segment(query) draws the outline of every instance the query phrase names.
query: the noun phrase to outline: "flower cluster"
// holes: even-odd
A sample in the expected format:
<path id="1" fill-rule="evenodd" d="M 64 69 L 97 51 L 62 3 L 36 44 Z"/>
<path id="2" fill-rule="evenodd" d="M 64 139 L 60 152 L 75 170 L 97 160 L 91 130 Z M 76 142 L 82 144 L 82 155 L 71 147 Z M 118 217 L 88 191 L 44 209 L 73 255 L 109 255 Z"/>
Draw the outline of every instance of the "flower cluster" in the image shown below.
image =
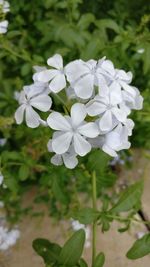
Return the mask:
<path id="1" fill-rule="evenodd" d="M 0 21 L 1 19 L 0 24 L 0 34 L 3 34 L 7 32 L 8 25 L 8 21 L 4 19 L 6 18 L 5 17 L 6 13 L 10 11 L 10 6 L 8 2 L 9 1 L 1 0 L 0 1 Z"/>
<path id="2" fill-rule="evenodd" d="M 13 229 L 9 231 L 6 227 L 0 226 L 0 250 L 3 251 L 7 250 L 10 247 L 14 245 L 15 245 L 16 242 L 20 236 L 20 231 L 16 229 Z"/>
<path id="3" fill-rule="evenodd" d="M 132 73 L 120 69 L 116 69 L 111 61 L 106 59 L 105 57 L 97 61 L 92 59 L 86 62 L 80 59 L 71 62 L 64 67 L 62 55 L 56 54 L 47 60 L 47 63 L 50 68 L 40 67 L 35 67 L 35 72 L 33 76 L 33 84 L 29 86 L 24 86 L 23 90 L 20 94 L 18 100 L 20 105 L 15 114 L 15 119 L 18 124 L 22 123 L 24 116 L 27 124 L 30 127 L 35 128 L 42 124 L 54 130 L 53 136 L 48 143 L 48 150 L 55 153 L 51 160 L 52 164 L 59 165 L 64 163 L 67 168 L 74 168 L 78 163 L 78 156 L 84 157 L 93 148 L 101 149 L 112 157 L 116 157 L 118 151 L 130 148 L 130 143 L 127 138 L 131 136 L 134 123 L 129 117 L 131 110 L 141 110 L 143 103 L 143 99 L 138 89 L 131 85 L 132 77 Z M 60 91 L 67 100 L 63 102 L 68 104 L 64 110 L 70 109 L 69 113 L 62 114 L 52 109 L 53 96 L 57 95 Z M 45 112 L 50 111 L 50 113 L 45 123 L 35 109 Z"/>

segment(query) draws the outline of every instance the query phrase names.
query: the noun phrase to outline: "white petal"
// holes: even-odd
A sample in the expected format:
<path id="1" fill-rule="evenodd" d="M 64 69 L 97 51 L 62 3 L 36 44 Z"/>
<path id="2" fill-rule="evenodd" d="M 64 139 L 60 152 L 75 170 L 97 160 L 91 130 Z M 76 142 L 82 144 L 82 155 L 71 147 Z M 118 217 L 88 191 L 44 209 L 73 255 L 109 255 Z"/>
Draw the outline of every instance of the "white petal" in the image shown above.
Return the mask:
<path id="1" fill-rule="evenodd" d="M 80 134 L 75 134 L 74 137 L 74 148 L 76 153 L 81 156 L 85 156 L 86 154 L 90 152 L 91 148 L 91 147 L 90 143 L 85 140 Z"/>
<path id="2" fill-rule="evenodd" d="M 35 79 L 42 82 L 47 82 L 51 80 L 60 73 L 59 72 L 58 70 L 50 70 L 46 69 L 48 70 L 44 70 L 40 72 L 35 74 L 34 79 Z"/>
<path id="3" fill-rule="evenodd" d="M 57 93 L 61 91 L 62 89 L 66 87 L 66 80 L 64 74 L 59 73 L 58 75 L 53 78 L 49 85 L 49 89 L 50 88 L 52 92 Z"/>
<path id="4" fill-rule="evenodd" d="M 52 104 L 52 102 L 51 98 L 47 95 L 41 94 L 42 95 L 38 95 L 38 96 L 31 99 L 30 102 L 31 105 L 41 111 L 45 112 L 49 110 Z"/>
<path id="5" fill-rule="evenodd" d="M 99 95 L 102 96 L 110 94 L 109 93 L 109 87 L 108 87 L 105 79 L 100 73 L 98 76 L 97 74 L 98 83 Z"/>
<path id="6" fill-rule="evenodd" d="M 90 123 L 86 123 L 86 124 L 81 126 L 78 128 L 78 132 L 82 135 L 83 135 L 89 138 L 94 138 L 98 136 L 99 135 L 99 131 L 97 125 L 93 122 L 88 122 Z"/>
<path id="7" fill-rule="evenodd" d="M 5 20 L 1 22 L 0 23 L 0 33 L 6 33 L 7 32 L 8 22 L 9 21 Z"/>
<path id="8" fill-rule="evenodd" d="M 87 99 L 91 97 L 93 93 L 94 87 L 94 76 L 90 74 L 88 74 L 81 78 L 73 85 L 73 87 L 77 96 L 82 99 Z"/>
<path id="9" fill-rule="evenodd" d="M 26 102 L 26 96 L 24 90 L 23 90 L 19 93 L 19 97 L 18 102 L 21 104 Z"/>
<path id="10" fill-rule="evenodd" d="M 111 130 L 112 126 L 112 114 L 110 110 L 107 110 L 101 118 L 99 124 L 101 130 L 103 131 L 107 131 Z"/>
<path id="11" fill-rule="evenodd" d="M 49 152 L 53 152 L 52 145 L 52 139 L 50 139 L 47 144 L 47 148 Z"/>
<path id="12" fill-rule="evenodd" d="M 105 144 L 102 146 L 102 150 L 109 155 L 113 157 L 117 157 L 119 155 L 114 151 L 116 150 L 114 150 L 110 147 Z"/>
<path id="13" fill-rule="evenodd" d="M 24 104 L 22 105 L 16 110 L 15 115 L 15 119 L 17 123 L 17 124 L 21 124 L 23 122 L 24 112 L 26 108 L 26 107 Z"/>
<path id="14" fill-rule="evenodd" d="M 132 74 L 133 73 L 129 72 L 128 73 L 123 70 L 116 70 L 116 77 L 125 82 L 126 83 L 130 83 L 132 79 Z"/>
<path id="15" fill-rule="evenodd" d="M 129 119 L 127 119 L 124 123 L 124 124 L 127 128 L 128 132 L 128 135 L 131 136 L 132 135 L 132 131 L 134 127 L 135 124 L 134 124 L 133 120 Z"/>
<path id="16" fill-rule="evenodd" d="M 75 104 L 71 107 L 71 117 L 72 125 L 75 127 L 79 126 L 84 120 L 86 116 L 87 112 L 86 114 L 86 109 L 84 105 L 84 104 L 77 103 Z"/>
<path id="17" fill-rule="evenodd" d="M 47 60 L 47 64 L 50 66 L 60 70 L 61 69 L 63 68 L 63 60 L 61 55 L 57 54 L 55 54 L 55 55 Z"/>
<path id="18" fill-rule="evenodd" d="M 92 100 L 88 103 L 87 103 L 86 107 L 88 115 L 93 116 L 99 115 L 103 113 L 106 109 L 106 105 L 102 103 Z"/>
<path id="19" fill-rule="evenodd" d="M 67 119 L 62 116 L 59 112 L 53 112 L 48 116 L 47 121 L 48 124 L 52 129 L 57 130 L 66 131 L 71 129 L 71 125 L 68 123 Z"/>
<path id="20" fill-rule="evenodd" d="M 27 126 L 31 128 L 35 128 L 39 126 L 40 122 L 39 123 L 40 117 L 37 112 L 35 112 L 33 108 L 31 106 L 27 106 L 26 109 L 26 113 L 25 115 Z"/>
<path id="21" fill-rule="evenodd" d="M 119 85 L 120 84 L 114 81 L 110 86 L 110 102 L 113 106 L 114 105 L 121 103 L 123 99 L 122 100 L 121 86 Z"/>
<path id="22" fill-rule="evenodd" d="M 102 64 L 101 65 L 102 68 L 111 75 L 113 76 L 115 73 L 114 65 L 113 65 L 112 61 L 108 60 L 104 60 Z"/>
<path id="23" fill-rule="evenodd" d="M 78 164 L 78 160 L 76 156 L 74 155 L 71 156 L 66 153 L 62 155 L 65 166 L 70 169 L 74 169 L 77 165 Z"/>
<path id="24" fill-rule="evenodd" d="M 136 96 L 136 92 L 134 88 L 126 83 L 122 81 L 120 81 L 120 83 L 123 89 L 129 93 L 134 97 Z"/>
<path id="25" fill-rule="evenodd" d="M 65 71 L 67 78 L 67 80 L 71 83 L 75 82 L 78 79 L 83 75 L 88 74 L 89 72 L 89 70 L 82 60 L 76 60 L 72 62 L 71 62 L 65 67 Z"/>
<path id="26" fill-rule="evenodd" d="M 62 158 L 61 155 L 55 154 L 51 159 L 51 163 L 57 166 L 59 166 L 63 164 Z"/>
<path id="27" fill-rule="evenodd" d="M 111 109 L 112 112 L 117 119 L 118 121 L 123 122 L 126 120 L 127 115 L 124 110 L 122 110 L 118 108 L 115 108 L 115 107 Z"/>
<path id="28" fill-rule="evenodd" d="M 119 125 L 119 128 L 118 126 L 112 131 L 107 134 L 106 133 L 105 140 L 105 144 L 115 150 L 117 150 L 117 148 L 121 145 L 122 141 L 120 137 L 121 136 L 122 126 L 123 125 Z"/>
<path id="29" fill-rule="evenodd" d="M 63 133 L 62 131 L 62 134 L 59 136 L 53 139 L 52 140 L 52 148 L 54 152 L 58 154 L 62 154 L 68 151 L 68 150 L 70 146 L 70 144 L 72 140 L 72 133 L 70 132 Z"/>

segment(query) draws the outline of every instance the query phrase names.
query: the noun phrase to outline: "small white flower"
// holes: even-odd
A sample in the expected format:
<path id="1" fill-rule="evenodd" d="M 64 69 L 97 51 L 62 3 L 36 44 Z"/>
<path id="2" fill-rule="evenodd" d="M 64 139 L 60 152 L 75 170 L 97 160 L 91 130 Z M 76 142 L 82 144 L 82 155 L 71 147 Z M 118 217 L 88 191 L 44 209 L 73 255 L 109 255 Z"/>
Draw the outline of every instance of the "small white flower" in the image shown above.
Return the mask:
<path id="1" fill-rule="evenodd" d="M 13 229 L 9 231 L 8 229 L 2 226 L 0 226 L 0 250 L 4 251 L 8 249 L 10 247 L 16 244 L 16 242 L 20 236 L 20 231 L 16 229 Z"/>
<path id="2" fill-rule="evenodd" d="M 0 172 L 0 185 L 4 184 L 3 183 L 4 178 L 2 174 Z"/>
<path id="3" fill-rule="evenodd" d="M 131 93 L 126 91 L 122 92 L 124 101 L 125 102 L 125 106 L 126 104 L 130 109 L 141 110 L 143 106 L 143 98 L 140 94 L 139 90 L 135 87 L 131 86 L 133 87 L 131 88 L 135 90 L 135 94 L 134 97 L 132 93 L 131 95 Z"/>
<path id="4" fill-rule="evenodd" d="M 105 92 L 102 93 L 101 90 L 99 95 L 98 95 L 86 105 L 88 114 L 91 116 L 101 115 L 99 122 L 99 124 L 100 130 L 106 132 L 111 130 L 116 124 L 120 122 L 124 122 L 126 119 L 128 114 L 126 109 L 120 107 L 119 104 L 122 103 L 122 98 L 121 91 L 116 88 L 114 88 L 113 84 L 109 87 L 105 85 Z"/>
<path id="5" fill-rule="evenodd" d="M 8 25 L 8 21 L 7 20 L 3 20 L 5 21 L 0 22 L 0 34 L 3 34 L 7 32 Z"/>
<path id="6" fill-rule="evenodd" d="M 10 5 L 8 1 L 0 0 L 0 5 L 2 8 L 2 12 L 5 13 L 9 12 L 10 10 Z"/>
<path id="7" fill-rule="evenodd" d="M 115 75 L 112 77 L 111 78 L 113 85 L 116 88 L 120 88 L 121 91 L 121 88 L 127 92 L 131 94 L 132 94 L 133 98 L 136 94 L 136 93 L 134 89 L 130 84 L 132 80 L 132 73 L 130 72 L 125 72 L 124 70 L 120 70 L 116 69 L 115 71 Z"/>
<path id="8" fill-rule="evenodd" d="M 102 146 L 102 150 L 108 154 L 113 157 L 117 157 L 119 155 L 115 152 L 117 152 L 124 149 L 129 149 L 130 145 L 131 145 L 129 141 L 128 140 L 128 131 L 126 127 L 119 124 L 117 127 L 110 132 L 105 135 L 104 138 L 104 142 Z"/>
<path id="9" fill-rule="evenodd" d="M 66 87 L 66 80 L 63 67 L 63 60 L 61 55 L 57 54 L 55 54 L 55 55 L 47 60 L 47 64 L 52 67 L 54 68 L 52 69 L 47 69 L 37 72 L 35 76 L 34 74 L 34 78 L 39 81 L 41 82 L 45 82 L 45 83 L 49 82 L 49 87 L 52 92 L 57 93 L 61 91 L 62 89 Z"/>
<path id="10" fill-rule="evenodd" d="M 15 115 L 15 117 L 17 124 L 21 124 L 22 123 L 24 118 L 24 113 L 25 115 L 25 119 L 28 127 L 35 128 L 39 126 L 40 124 L 40 117 L 38 114 L 33 108 L 35 108 L 41 111 L 45 112 L 49 110 L 52 104 L 52 100 L 51 99 L 48 95 L 43 93 L 39 94 L 38 93 L 33 87 L 30 87 L 26 86 L 22 92 L 21 91 L 19 99 L 20 107 L 16 110 Z"/>
<path id="11" fill-rule="evenodd" d="M 7 139 L 5 138 L 0 138 L 0 146 L 3 146 L 7 143 Z"/>
<path id="12" fill-rule="evenodd" d="M 52 112 L 49 116 L 47 120 L 48 125 L 53 129 L 58 131 L 59 132 L 59 136 L 54 134 L 53 136 L 52 143 L 52 147 L 53 151 L 57 154 L 62 154 L 68 151 L 70 147 L 72 144 L 77 155 L 83 156 L 87 154 L 91 150 L 91 146 L 90 143 L 85 139 L 88 138 L 92 138 L 97 137 L 99 133 L 97 125 L 95 123 L 91 122 L 88 123 L 84 121 L 86 114 L 85 106 L 83 104 L 77 103 L 72 106 L 71 111 L 71 117 L 67 116 L 62 116 L 60 113 L 56 112 Z"/>
<path id="13" fill-rule="evenodd" d="M 144 53 L 145 49 L 143 48 L 141 48 L 137 50 L 137 53 L 142 54 Z"/>
<path id="14" fill-rule="evenodd" d="M 65 68 L 65 72 L 67 77 L 67 80 L 71 83 L 71 87 L 74 89 L 76 96 L 82 99 L 88 99 L 92 96 L 94 89 L 94 85 L 98 86 L 98 80 L 100 79 L 99 74 L 97 68 L 97 61 L 93 60 L 88 60 L 90 61 L 85 62 L 82 60 L 75 60 L 67 65 Z"/>
<path id="15" fill-rule="evenodd" d="M 72 169 L 76 167 L 78 163 L 77 155 L 74 150 L 73 147 L 70 147 L 70 148 L 67 152 L 60 155 L 61 154 L 55 154 L 51 159 L 51 163 L 57 166 L 59 166 L 63 164 L 64 162 L 64 164 L 67 168 Z M 47 145 L 48 150 L 49 152 L 53 152 L 52 145 L 52 140 L 50 139 Z"/>

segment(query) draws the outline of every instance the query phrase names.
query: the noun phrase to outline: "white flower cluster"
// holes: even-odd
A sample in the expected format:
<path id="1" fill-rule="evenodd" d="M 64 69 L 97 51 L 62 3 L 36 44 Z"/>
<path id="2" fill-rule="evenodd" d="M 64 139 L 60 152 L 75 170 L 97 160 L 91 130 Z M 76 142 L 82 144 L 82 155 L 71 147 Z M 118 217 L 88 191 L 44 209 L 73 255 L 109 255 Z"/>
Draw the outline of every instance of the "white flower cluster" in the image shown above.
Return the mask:
<path id="1" fill-rule="evenodd" d="M 13 229 L 9 231 L 6 227 L 0 226 L 0 250 L 3 251 L 7 250 L 10 247 L 16 244 L 16 241 L 19 239 L 20 235 L 20 231 L 16 229 Z"/>
<path id="2" fill-rule="evenodd" d="M 143 99 L 138 89 L 131 85 L 132 73 L 122 70 L 116 69 L 111 61 L 106 59 L 105 57 L 99 60 L 90 60 L 86 62 L 80 59 L 72 62 L 63 67 L 63 60 L 60 54 L 56 54 L 48 59 L 47 63 L 51 68 L 39 67 L 35 68 L 36 72 L 33 76 L 34 83 L 29 86 L 25 86 L 19 97 L 19 103 L 20 105 L 15 114 L 15 119 L 18 124 L 22 123 L 24 116 L 28 126 L 34 128 L 42 124 L 49 127 L 54 130 L 53 136 L 48 143 L 48 150 L 55 153 L 51 160 L 52 164 L 59 165 L 64 163 L 67 168 L 74 168 L 78 163 L 78 156 L 84 157 L 93 148 L 97 148 L 101 149 L 112 157 L 116 157 L 118 151 L 130 148 L 130 143 L 127 138 L 131 136 L 134 123 L 128 116 L 132 109 L 141 110 L 143 103 Z M 58 94 L 62 89 L 68 100 L 74 103 L 70 109 L 70 114 L 62 114 L 57 111 L 50 110 L 52 106 L 52 98 L 48 95 Z M 34 108 L 44 112 L 51 111 L 46 122 L 44 122 Z"/>
<path id="3" fill-rule="evenodd" d="M 91 231 L 89 226 L 84 226 L 86 225 L 82 224 L 77 220 L 75 220 L 71 219 L 71 225 L 74 231 L 79 231 L 77 230 L 83 229 L 85 232 L 85 236 L 86 238 L 85 243 L 85 247 L 88 248 L 91 246 L 90 238 L 91 234 Z"/>
<path id="4" fill-rule="evenodd" d="M 4 19 L 6 18 L 5 17 L 6 13 L 10 11 L 10 3 L 9 5 L 8 1 L 2 0 L 0 0 L 0 19 L 2 16 L 2 21 L 0 21 L 0 34 L 3 34 L 7 32 L 8 25 L 8 21 Z"/>

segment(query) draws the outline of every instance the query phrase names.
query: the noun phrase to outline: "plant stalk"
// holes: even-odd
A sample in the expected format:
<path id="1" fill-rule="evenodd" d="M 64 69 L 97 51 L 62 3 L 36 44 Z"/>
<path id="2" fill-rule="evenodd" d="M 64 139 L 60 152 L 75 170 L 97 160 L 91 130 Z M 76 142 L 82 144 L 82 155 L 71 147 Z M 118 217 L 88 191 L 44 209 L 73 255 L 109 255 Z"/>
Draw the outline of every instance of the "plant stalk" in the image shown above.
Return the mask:
<path id="1" fill-rule="evenodd" d="M 96 175 L 95 171 L 93 171 L 92 176 L 92 197 L 93 209 L 96 210 L 97 210 L 97 192 L 96 179 Z M 94 263 L 96 255 L 96 230 L 97 226 L 96 228 L 97 222 L 95 221 L 93 222 L 92 231 L 92 267 L 94 267 Z"/>

